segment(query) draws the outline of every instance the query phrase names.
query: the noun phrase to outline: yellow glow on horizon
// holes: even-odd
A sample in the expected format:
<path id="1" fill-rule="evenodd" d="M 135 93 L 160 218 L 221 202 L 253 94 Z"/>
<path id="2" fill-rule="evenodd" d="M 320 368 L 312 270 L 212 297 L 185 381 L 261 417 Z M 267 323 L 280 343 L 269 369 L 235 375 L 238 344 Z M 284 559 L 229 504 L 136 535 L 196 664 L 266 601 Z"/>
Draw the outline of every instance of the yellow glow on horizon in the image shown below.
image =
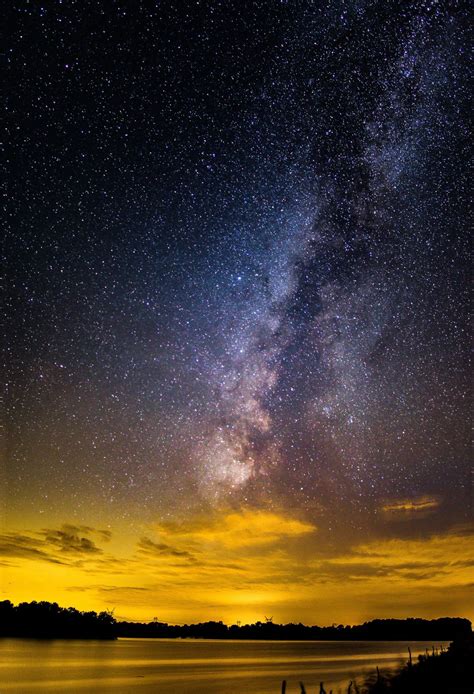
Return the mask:
<path id="1" fill-rule="evenodd" d="M 179 523 L 155 523 L 141 532 L 123 529 L 110 533 L 87 526 L 67 524 L 58 529 L 21 531 L 16 529 L 2 535 L 0 597 L 14 601 L 48 600 L 89 610 L 115 609 L 116 617 L 147 621 L 156 616 L 159 620 L 177 623 L 214 619 L 227 622 L 263 620 L 269 614 L 278 622 L 299 621 L 319 624 L 356 623 L 377 617 L 404 616 L 459 616 L 474 617 L 470 596 L 473 577 L 474 535 L 468 527 L 423 538 L 379 538 L 343 548 L 323 548 L 315 525 L 297 518 L 283 510 L 268 511 L 246 508 L 239 511 L 223 509 L 208 517 L 193 518 Z"/>

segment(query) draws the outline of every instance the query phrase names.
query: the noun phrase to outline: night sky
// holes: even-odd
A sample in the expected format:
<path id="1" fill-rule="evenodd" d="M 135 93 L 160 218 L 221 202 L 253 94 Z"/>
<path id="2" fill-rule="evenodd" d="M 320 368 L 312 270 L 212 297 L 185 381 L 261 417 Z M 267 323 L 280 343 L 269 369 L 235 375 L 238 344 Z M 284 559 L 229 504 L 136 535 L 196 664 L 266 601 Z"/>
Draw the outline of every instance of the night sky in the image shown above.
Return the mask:
<path id="1" fill-rule="evenodd" d="M 7 208 L 11 230 L 7 240 L 6 443 L 4 532 L 0 539 L 0 597 L 55 600 L 80 607 L 117 607 L 118 616 L 176 621 L 210 618 L 253 620 L 270 611 L 277 619 L 324 623 L 388 616 L 469 616 L 468 589 L 473 580 L 473 503 L 470 437 L 470 245 L 468 221 L 468 9 L 464 2 L 371 0 L 94 2 L 26 1 L 10 3 L 10 37 L 2 57 L 9 81 L 7 157 L 11 178 Z"/>

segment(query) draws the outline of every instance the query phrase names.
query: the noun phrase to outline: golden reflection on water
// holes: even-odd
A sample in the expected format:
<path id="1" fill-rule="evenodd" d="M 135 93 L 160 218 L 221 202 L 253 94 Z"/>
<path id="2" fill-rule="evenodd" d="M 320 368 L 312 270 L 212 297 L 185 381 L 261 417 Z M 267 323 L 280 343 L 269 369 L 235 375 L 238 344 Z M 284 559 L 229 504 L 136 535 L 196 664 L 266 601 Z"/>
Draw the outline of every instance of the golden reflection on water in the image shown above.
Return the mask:
<path id="1" fill-rule="evenodd" d="M 335 693 L 347 691 L 348 680 L 356 678 L 360 681 L 378 665 L 381 671 L 396 668 L 406 660 L 408 642 L 294 642 L 145 639 L 121 639 L 109 642 L 89 641 L 39 641 L 23 639 L 0 639 L 0 692 L 105 692 L 150 694 L 157 692 L 165 694 L 184 692 L 200 694 L 225 694 L 238 691 L 248 694 L 279 694 L 282 678 L 288 681 L 287 694 L 299 691 L 298 681 L 303 680 L 308 688 L 317 687 L 322 679 Z M 413 656 L 431 647 L 431 643 L 411 642 Z"/>

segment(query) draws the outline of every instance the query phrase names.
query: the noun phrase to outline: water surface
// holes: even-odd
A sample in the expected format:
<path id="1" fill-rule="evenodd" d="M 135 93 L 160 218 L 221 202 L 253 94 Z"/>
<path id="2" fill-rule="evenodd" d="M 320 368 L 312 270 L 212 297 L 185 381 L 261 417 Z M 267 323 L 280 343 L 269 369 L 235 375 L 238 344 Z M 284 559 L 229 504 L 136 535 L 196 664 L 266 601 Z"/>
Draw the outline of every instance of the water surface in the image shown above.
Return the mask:
<path id="1" fill-rule="evenodd" d="M 304 681 L 309 694 L 319 691 L 319 682 L 323 680 L 327 691 L 332 687 L 334 694 L 347 692 L 348 681 L 356 679 L 360 682 L 378 666 L 381 672 L 392 670 L 407 661 L 407 646 L 411 645 L 414 657 L 433 644 L 424 642 L 246 641 L 151 639 L 122 639 L 111 641 L 0 639 L 0 692 L 19 692 L 26 694 L 37 692 L 93 692 L 97 694 L 104 692 L 148 694 L 159 692 L 165 694 L 191 693 L 202 694 L 279 694 L 282 678 L 288 681 L 287 694 L 299 692 L 298 681 Z"/>

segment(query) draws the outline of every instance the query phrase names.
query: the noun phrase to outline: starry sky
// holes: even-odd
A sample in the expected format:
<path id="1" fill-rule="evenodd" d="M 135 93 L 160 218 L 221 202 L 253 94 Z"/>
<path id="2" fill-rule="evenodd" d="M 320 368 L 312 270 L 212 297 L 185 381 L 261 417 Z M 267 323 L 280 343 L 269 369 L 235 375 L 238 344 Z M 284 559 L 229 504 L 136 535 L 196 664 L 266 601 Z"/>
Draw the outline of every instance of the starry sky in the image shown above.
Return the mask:
<path id="1" fill-rule="evenodd" d="M 5 452 L 0 570 L 0 597 L 55 600 L 82 608 L 115 608 L 120 617 L 180 622 L 200 619 L 255 620 L 270 612 L 278 620 L 349 623 L 381 616 L 474 616 L 467 600 L 473 581 L 473 498 L 470 438 L 470 246 L 468 220 L 468 8 L 462 1 L 326 0 L 194 0 L 187 2 L 28 0 L 10 3 L 8 40 L 2 59 L 9 79 L 7 161 L 11 176 L 7 210 L 11 231 L 7 239 Z"/>

